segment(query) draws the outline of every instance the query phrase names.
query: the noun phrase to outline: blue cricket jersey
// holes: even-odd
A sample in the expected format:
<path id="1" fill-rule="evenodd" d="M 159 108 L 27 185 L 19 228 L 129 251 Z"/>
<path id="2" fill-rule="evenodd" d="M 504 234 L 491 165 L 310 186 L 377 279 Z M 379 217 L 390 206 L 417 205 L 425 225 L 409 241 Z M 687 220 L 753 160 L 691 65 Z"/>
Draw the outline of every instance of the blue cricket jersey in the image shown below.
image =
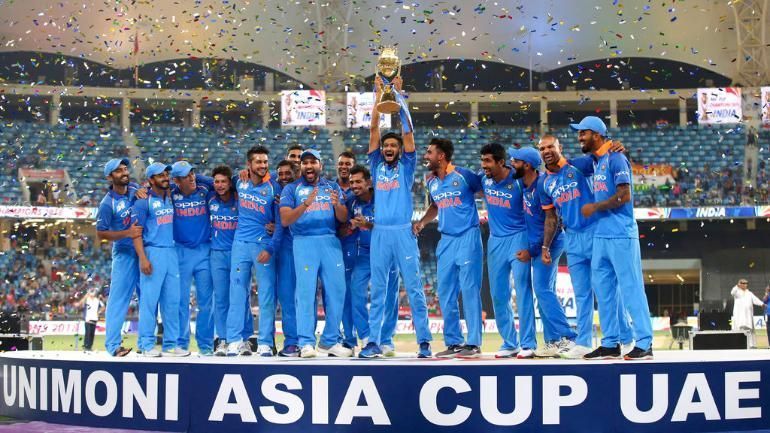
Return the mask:
<path id="1" fill-rule="evenodd" d="M 131 225 L 131 208 L 136 200 L 135 195 L 140 186 L 134 183 L 129 183 L 126 194 L 122 195 L 115 192 L 112 186 L 100 202 L 97 213 L 96 222 L 96 231 L 122 231 L 128 229 Z M 133 243 L 131 238 L 124 238 L 113 242 L 112 250 L 114 255 L 117 252 L 134 252 Z"/>
<path id="2" fill-rule="evenodd" d="M 175 210 L 174 237 L 177 244 L 188 248 L 195 248 L 201 244 L 210 242 L 211 237 L 210 218 L 208 210 L 208 201 L 213 194 L 213 178 L 196 175 L 196 188 L 190 195 L 184 195 L 178 186 L 172 182 L 171 192 Z"/>
<path id="3" fill-rule="evenodd" d="M 474 197 L 476 193 L 482 190 L 481 180 L 478 175 L 462 167 L 455 167 L 450 164 L 447 168 L 447 173 L 443 180 L 436 177 L 430 178 L 427 183 L 431 202 L 437 205 L 439 222 L 438 227 L 440 233 L 455 236 L 461 234 L 473 227 L 479 227 L 478 212 Z M 379 197 L 378 202 L 383 198 Z"/>
<path id="4" fill-rule="evenodd" d="M 297 221 L 289 227 L 294 236 L 301 236 L 336 235 L 337 222 L 330 196 L 332 191 L 336 191 L 341 201 L 343 197 L 343 192 L 337 183 L 321 178 L 318 183 L 319 190 L 314 202 L 307 208 Z M 306 183 L 304 177 L 284 187 L 279 206 L 284 207 L 295 208 L 308 198 L 316 185 Z"/>
<path id="5" fill-rule="evenodd" d="M 353 234 L 349 235 L 340 237 L 341 243 L 344 251 L 355 246 L 357 237 Z M 343 194 L 340 199 L 342 203 L 349 204 L 347 203 L 355 197 L 355 196 L 350 188 L 344 189 L 339 183 L 339 178 L 336 182 L 340 187 Z"/>
<path id="6" fill-rule="evenodd" d="M 158 196 L 150 188 L 147 199 L 137 200 L 132 208 L 132 223 L 137 222 L 139 226 L 143 227 L 142 237 L 144 246 L 159 247 L 175 247 L 174 232 L 174 205 L 169 193 L 164 197 Z"/>
<path id="7" fill-rule="evenodd" d="M 544 236 L 544 232 L 545 212 L 542 206 L 540 199 L 544 185 L 546 174 L 540 173 L 537 179 L 529 187 L 525 187 L 523 197 L 523 203 L 529 243 L 529 252 L 532 257 L 536 257 L 540 255 L 542 248 Z M 552 241 L 552 246 L 561 241 L 562 230 L 558 228 Z"/>
<path id="8" fill-rule="evenodd" d="M 237 195 L 233 193 L 229 201 L 223 202 L 217 194 L 209 199 L 208 204 L 211 222 L 211 249 L 221 251 L 231 251 L 235 233 L 238 226 L 238 208 Z"/>
<path id="9" fill-rule="evenodd" d="M 515 171 L 511 168 L 509 174 L 500 183 L 496 183 L 494 179 L 484 176 L 482 180 L 484 191 L 484 197 L 488 214 L 488 222 L 491 235 L 499 237 L 509 236 L 526 230 L 526 225 L 523 207 L 523 187 L 520 180 L 514 178 Z"/>
<path id="10" fill-rule="evenodd" d="M 358 216 L 362 216 L 370 223 L 374 223 L 374 214 L 375 210 L 374 203 L 374 195 L 372 195 L 370 200 L 366 202 L 355 196 L 352 196 L 347 203 L 349 221 Z M 369 254 L 371 242 L 371 230 L 368 229 L 356 228 L 351 236 L 355 238 L 358 254 Z"/>
<path id="11" fill-rule="evenodd" d="M 278 200 L 281 194 L 281 186 L 274 180 L 268 177 L 256 186 L 251 180 L 235 182 L 238 199 L 238 226 L 235 233 L 235 240 L 254 243 L 267 242 L 265 250 L 272 254 L 279 248 L 284 230 L 280 223 Z M 275 223 L 275 230 L 272 236 L 268 235 L 265 226 L 270 223 Z"/>
<path id="12" fill-rule="evenodd" d="M 380 148 L 368 154 L 371 173 L 373 178 L 375 194 L 377 198 L 375 205 L 376 224 L 384 226 L 410 225 L 413 213 L 412 191 L 416 162 L 416 152 L 403 152 L 397 163 L 391 166 L 384 161 Z"/>
<path id="13" fill-rule="evenodd" d="M 555 172 L 548 172 L 544 181 L 544 187 L 541 192 L 540 200 L 543 209 L 549 209 L 554 208 L 565 226 L 569 230 L 579 231 L 595 223 L 597 219 L 596 214 L 586 219 L 581 214 L 582 205 L 595 202 L 590 177 L 586 176 L 585 172 L 562 158 L 559 162 L 559 170 Z"/>
<path id="14" fill-rule="evenodd" d="M 594 163 L 593 188 L 595 202 L 605 201 L 615 194 L 617 186 L 623 184 L 628 184 L 631 190 L 631 200 L 617 208 L 604 211 L 596 212 L 598 223 L 595 233 L 596 238 L 639 238 L 637 224 L 633 212 L 633 189 L 630 164 L 625 155 L 608 151 L 612 142 L 606 142 L 593 156 Z"/>

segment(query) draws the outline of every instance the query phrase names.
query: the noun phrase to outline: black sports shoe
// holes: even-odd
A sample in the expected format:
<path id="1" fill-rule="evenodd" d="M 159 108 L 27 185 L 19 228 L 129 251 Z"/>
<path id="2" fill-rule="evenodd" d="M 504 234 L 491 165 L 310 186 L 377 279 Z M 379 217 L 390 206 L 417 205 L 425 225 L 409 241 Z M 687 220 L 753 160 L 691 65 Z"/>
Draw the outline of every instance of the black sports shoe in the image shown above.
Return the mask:
<path id="1" fill-rule="evenodd" d="M 464 346 L 462 351 L 457 354 L 457 358 L 478 358 L 482 356 L 481 349 L 477 346 L 469 345 Z"/>
<path id="2" fill-rule="evenodd" d="M 453 358 L 457 357 L 459 353 L 460 353 L 466 348 L 462 345 L 450 345 L 446 350 L 435 354 L 435 358 Z"/>
<path id="3" fill-rule="evenodd" d="M 653 359 L 653 353 L 651 348 L 646 350 L 644 350 L 638 347 L 634 347 L 629 353 L 625 355 L 624 360 L 646 360 Z"/>
<path id="4" fill-rule="evenodd" d="M 620 344 L 615 347 L 611 348 L 600 346 L 593 351 L 583 356 L 583 360 L 594 360 L 617 359 L 622 359 Z"/>
<path id="5" fill-rule="evenodd" d="M 120 346 L 122 347 L 117 348 L 113 355 L 113 356 L 118 357 L 124 357 L 129 354 L 132 350 L 131 348 L 127 348 Z"/>

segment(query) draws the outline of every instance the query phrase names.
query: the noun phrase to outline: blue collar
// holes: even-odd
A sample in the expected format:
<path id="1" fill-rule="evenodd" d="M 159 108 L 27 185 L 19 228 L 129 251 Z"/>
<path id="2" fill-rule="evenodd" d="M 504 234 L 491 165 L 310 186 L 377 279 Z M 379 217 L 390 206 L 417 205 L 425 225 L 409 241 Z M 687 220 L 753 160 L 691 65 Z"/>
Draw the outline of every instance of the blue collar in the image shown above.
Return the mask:
<path id="1" fill-rule="evenodd" d="M 110 185 L 108 191 L 108 196 L 109 194 L 112 198 L 117 199 L 128 198 L 130 195 L 130 190 L 127 186 L 126 193 L 127 194 L 120 194 L 115 191 L 112 185 Z"/>

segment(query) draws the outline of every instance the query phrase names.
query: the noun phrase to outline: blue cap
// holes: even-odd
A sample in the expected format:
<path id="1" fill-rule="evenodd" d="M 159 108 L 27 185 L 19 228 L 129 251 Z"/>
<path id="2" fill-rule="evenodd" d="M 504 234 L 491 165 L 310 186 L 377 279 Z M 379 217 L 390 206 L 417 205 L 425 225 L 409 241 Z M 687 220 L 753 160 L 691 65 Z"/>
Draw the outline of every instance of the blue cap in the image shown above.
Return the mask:
<path id="1" fill-rule="evenodd" d="M 119 168 L 120 164 L 126 165 L 128 168 L 130 165 L 130 161 L 125 158 L 115 158 L 110 160 L 105 164 L 104 169 L 104 177 L 108 176 L 114 171 Z"/>
<path id="2" fill-rule="evenodd" d="M 599 117 L 593 116 L 586 116 L 577 124 L 570 124 L 570 128 L 576 131 L 585 130 L 590 130 L 602 136 L 607 136 L 607 129 L 606 125 Z"/>
<path id="3" fill-rule="evenodd" d="M 300 157 L 300 160 L 302 160 L 307 156 L 312 156 L 318 160 L 321 161 L 321 157 L 320 152 L 314 149 L 308 149 L 303 151 Z"/>
<path id="4" fill-rule="evenodd" d="M 172 170 L 171 166 L 159 162 L 155 162 L 147 167 L 145 174 L 148 179 L 155 175 L 157 175 L 163 172 Z"/>
<path id="5" fill-rule="evenodd" d="M 519 160 L 530 164 L 534 169 L 538 168 L 542 164 L 542 160 L 539 151 L 533 147 L 526 147 L 522 148 L 513 150 L 512 155 L 511 154 L 512 159 Z"/>
<path id="6" fill-rule="evenodd" d="M 183 161 L 178 161 L 174 163 L 171 167 L 171 178 L 183 177 L 187 176 L 194 167 L 187 161 L 181 160 Z"/>

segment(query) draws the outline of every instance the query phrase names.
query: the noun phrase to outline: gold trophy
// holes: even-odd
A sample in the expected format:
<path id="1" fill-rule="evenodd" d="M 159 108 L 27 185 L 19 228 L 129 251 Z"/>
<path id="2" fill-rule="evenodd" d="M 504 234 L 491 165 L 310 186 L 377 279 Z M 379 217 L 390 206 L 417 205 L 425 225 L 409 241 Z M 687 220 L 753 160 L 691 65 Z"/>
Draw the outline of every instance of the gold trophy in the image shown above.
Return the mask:
<path id="1" fill-rule="evenodd" d="M 379 101 L 375 101 L 375 106 L 377 111 L 383 114 L 392 114 L 400 111 L 401 107 L 396 100 L 395 90 L 392 82 L 400 73 L 400 60 L 397 55 L 397 49 L 394 47 L 384 47 L 381 52 L 376 65 L 376 73 L 382 78 L 387 80 L 388 84 L 384 86 L 381 96 Z"/>

